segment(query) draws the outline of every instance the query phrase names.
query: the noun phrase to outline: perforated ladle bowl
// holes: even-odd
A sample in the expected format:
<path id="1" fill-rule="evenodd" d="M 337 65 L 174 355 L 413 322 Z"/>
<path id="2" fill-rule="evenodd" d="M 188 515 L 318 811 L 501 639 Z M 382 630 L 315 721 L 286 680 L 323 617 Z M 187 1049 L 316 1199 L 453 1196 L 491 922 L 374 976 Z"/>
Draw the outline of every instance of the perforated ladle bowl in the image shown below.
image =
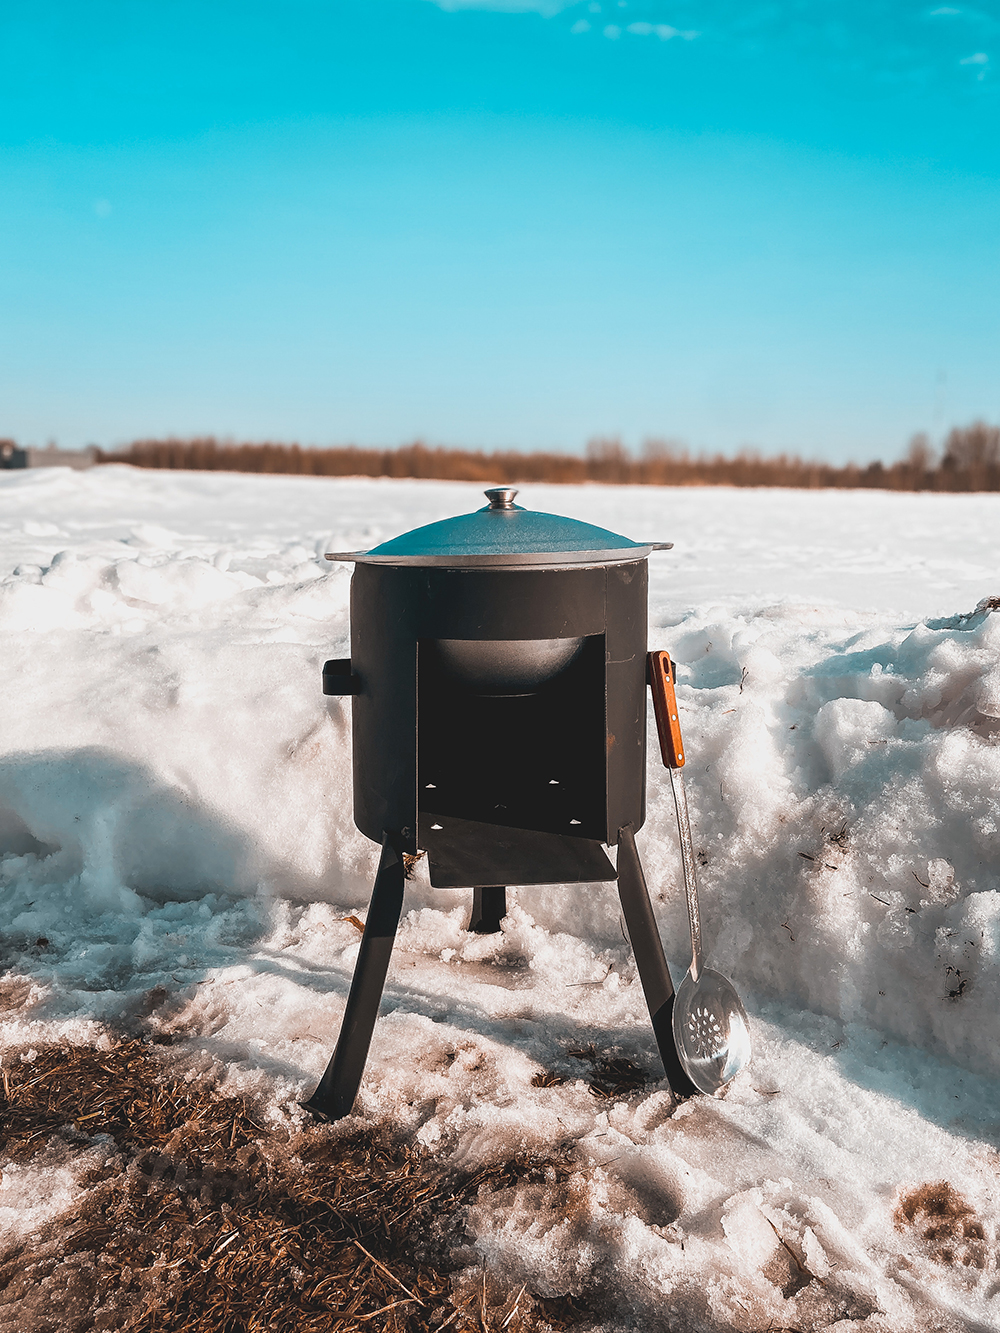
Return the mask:
<path id="1" fill-rule="evenodd" d="M 701 1092 L 713 1095 L 750 1062 L 752 1051 L 747 1015 L 734 987 L 720 972 L 702 966 L 701 927 L 689 817 L 681 773 L 671 768 L 670 774 L 677 814 L 692 946 L 691 965 L 676 994 L 672 1015 L 674 1039 L 682 1064 L 690 1079 Z"/>
<path id="2" fill-rule="evenodd" d="M 700 1092 L 714 1094 L 732 1079 L 751 1059 L 752 1049 L 745 1011 L 732 984 L 721 974 L 711 969 L 703 969 L 696 981 L 690 972 L 685 977 L 676 995 L 672 1018 L 675 1042 L 686 1073 Z"/>

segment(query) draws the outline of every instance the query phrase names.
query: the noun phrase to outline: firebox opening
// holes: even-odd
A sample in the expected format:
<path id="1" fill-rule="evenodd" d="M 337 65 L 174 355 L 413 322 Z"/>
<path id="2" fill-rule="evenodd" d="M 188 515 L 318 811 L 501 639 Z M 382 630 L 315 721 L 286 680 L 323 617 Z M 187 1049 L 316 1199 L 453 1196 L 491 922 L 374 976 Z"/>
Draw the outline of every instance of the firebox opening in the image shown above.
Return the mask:
<path id="1" fill-rule="evenodd" d="M 464 684 L 456 677 L 454 639 L 445 654 L 436 640 L 421 640 L 418 647 L 418 825 L 432 859 L 434 835 L 454 837 L 458 824 L 450 828 L 448 819 L 604 842 L 606 835 L 605 678 L 605 636 L 596 635 L 573 641 L 561 668 L 532 690 L 517 694 L 481 693 L 474 679 Z M 481 641 L 469 641 L 478 646 L 463 657 L 468 661 L 482 660 Z M 530 641 L 515 641 L 519 655 L 530 659 Z M 557 660 L 547 639 L 541 652 Z"/>

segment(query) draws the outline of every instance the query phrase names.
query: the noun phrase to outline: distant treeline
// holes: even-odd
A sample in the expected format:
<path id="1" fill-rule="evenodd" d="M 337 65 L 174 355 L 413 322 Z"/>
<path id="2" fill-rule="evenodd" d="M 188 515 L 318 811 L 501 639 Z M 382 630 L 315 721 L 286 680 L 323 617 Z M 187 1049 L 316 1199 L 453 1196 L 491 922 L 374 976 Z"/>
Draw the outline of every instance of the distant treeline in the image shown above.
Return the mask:
<path id="1" fill-rule="evenodd" d="M 358 476 L 486 481 L 580 483 L 589 481 L 622 484 L 764 486 L 806 488 L 871 488 L 914 491 L 1000 491 L 1000 428 L 980 421 L 951 431 L 939 456 L 924 435 L 913 436 L 903 460 L 888 464 L 834 466 L 784 454 L 768 458 L 747 450 L 733 457 L 693 455 L 683 446 L 669 441 L 649 440 L 639 453 L 632 453 L 617 439 L 592 439 L 583 456 L 548 452 L 478 451 L 432 447 L 419 443 L 387 450 L 352 447 L 304 448 L 294 444 L 236 444 L 211 438 L 139 440 L 118 453 L 99 451 L 99 463 L 125 462 L 138 467 L 333 476 Z"/>

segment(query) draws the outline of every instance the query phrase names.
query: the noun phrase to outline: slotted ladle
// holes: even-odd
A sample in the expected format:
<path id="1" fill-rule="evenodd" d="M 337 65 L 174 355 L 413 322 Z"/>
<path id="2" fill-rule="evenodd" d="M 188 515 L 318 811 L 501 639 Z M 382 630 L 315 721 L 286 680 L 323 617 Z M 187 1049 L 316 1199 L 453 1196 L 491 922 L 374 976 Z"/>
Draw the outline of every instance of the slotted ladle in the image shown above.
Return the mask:
<path id="1" fill-rule="evenodd" d="M 747 1014 L 732 983 L 717 971 L 704 967 L 695 857 L 685 790 L 681 770 L 685 763 L 674 685 L 674 667 L 668 653 L 661 651 L 648 654 L 648 667 L 663 762 L 669 771 L 677 818 L 692 949 L 691 965 L 677 992 L 672 1013 L 672 1028 L 679 1059 L 692 1082 L 702 1093 L 715 1094 L 751 1061 L 752 1051 Z"/>

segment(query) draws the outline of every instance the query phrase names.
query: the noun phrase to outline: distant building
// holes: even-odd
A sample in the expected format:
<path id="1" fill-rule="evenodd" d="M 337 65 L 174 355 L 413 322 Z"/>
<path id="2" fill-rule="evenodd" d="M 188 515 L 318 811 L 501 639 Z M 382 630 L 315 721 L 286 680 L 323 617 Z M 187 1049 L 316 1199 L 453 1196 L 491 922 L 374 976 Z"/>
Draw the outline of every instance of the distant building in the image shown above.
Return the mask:
<path id="1" fill-rule="evenodd" d="M 0 468 L 8 469 L 13 468 L 23 468 L 27 466 L 27 451 L 17 447 L 14 441 L 5 439 L 0 441 Z"/>
<path id="2" fill-rule="evenodd" d="M 13 440 L 0 440 L 0 469 L 51 467 L 67 467 L 78 470 L 88 468 L 96 463 L 98 451 L 94 445 L 78 451 L 64 450 L 50 445 L 44 449 L 32 448 L 19 448 Z"/>

